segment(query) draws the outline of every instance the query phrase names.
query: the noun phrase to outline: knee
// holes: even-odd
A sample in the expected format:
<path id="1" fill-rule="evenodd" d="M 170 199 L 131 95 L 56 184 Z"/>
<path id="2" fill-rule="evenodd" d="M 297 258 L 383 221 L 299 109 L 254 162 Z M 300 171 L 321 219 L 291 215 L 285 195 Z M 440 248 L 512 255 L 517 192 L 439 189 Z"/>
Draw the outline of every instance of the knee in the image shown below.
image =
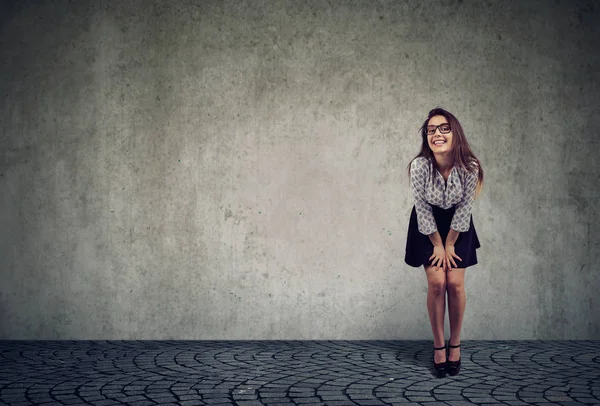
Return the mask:
<path id="1" fill-rule="evenodd" d="M 434 295 L 439 296 L 444 295 L 445 293 L 446 287 L 446 283 L 443 281 L 430 281 L 428 284 L 429 291 L 433 293 Z"/>
<path id="2" fill-rule="evenodd" d="M 447 285 L 448 293 L 451 294 L 456 294 L 461 293 L 464 289 L 464 284 L 460 281 L 448 281 Z"/>

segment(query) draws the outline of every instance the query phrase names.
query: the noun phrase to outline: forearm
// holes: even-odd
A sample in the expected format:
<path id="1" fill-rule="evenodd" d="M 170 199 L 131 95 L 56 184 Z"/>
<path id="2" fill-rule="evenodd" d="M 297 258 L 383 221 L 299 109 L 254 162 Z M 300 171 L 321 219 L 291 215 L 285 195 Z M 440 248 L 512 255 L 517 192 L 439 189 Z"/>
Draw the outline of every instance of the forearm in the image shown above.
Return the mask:
<path id="1" fill-rule="evenodd" d="M 428 235 L 429 238 L 433 245 L 434 246 L 442 246 L 443 244 L 441 236 L 438 230 L 433 233 Z"/>
<path id="2" fill-rule="evenodd" d="M 457 231 L 451 228 L 450 228 L 449 232 L 446 238 L 446 246 L 453 246 L 455 243 L 460 233 Z"/>

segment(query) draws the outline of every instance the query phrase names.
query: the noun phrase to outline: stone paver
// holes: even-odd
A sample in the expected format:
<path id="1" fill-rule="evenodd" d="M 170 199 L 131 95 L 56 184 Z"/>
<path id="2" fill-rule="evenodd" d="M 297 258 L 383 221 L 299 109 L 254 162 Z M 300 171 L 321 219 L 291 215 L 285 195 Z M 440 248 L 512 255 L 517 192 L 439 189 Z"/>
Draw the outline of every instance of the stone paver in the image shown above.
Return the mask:
<path id="1" fill-rule="evenodd" d="M 453 377 L 436 378 L 432 370 L 432 341 L 96 341 L 0 341 L 0 405 L 174 405 L 254 406 L 299 405 L 385 405 L 418 404 L 465 405 L 480 404 L 525 405 L 529 404 L 600 405 L 600 341 L 462 341 L 462 373 Z"/>

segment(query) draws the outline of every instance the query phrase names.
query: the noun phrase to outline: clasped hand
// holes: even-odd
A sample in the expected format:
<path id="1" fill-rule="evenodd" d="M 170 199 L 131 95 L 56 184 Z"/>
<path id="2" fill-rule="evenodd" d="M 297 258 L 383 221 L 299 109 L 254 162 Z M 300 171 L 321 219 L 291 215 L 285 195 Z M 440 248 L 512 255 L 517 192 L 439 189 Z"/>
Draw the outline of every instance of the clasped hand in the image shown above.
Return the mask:
<path id="1" fill-rule="evenodd" d="M 431 265 L 439 267 L 439 270 L 450 271 L 457 268 L 457 265 L 454 259 L 463 260 L 455 253 L 455 249 L 454 245 L 445 245 L 434 245 L 433 253 L 429 260 L 433 260 L 432 261 Z"/>

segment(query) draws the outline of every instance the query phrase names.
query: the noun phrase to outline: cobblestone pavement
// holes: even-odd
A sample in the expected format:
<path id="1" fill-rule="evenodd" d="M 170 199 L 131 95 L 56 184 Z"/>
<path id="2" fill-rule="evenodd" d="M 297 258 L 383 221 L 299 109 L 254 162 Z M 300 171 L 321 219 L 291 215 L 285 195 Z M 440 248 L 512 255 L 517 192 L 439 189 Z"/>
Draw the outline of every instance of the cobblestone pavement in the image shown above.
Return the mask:
<path id="1" fill-rule="evenodd" d="M 451 405 L 486 404 L 523 405 L 528 404 L 600 405 L 600 341 L 462 341 L 462 369 L 458 376 L 438 378 L 432 373 L 432 341 L 98 341 L 0 341 L 0 404 L 17 405 L 47 404 L 136 405 L 236 405 L 240 406 L 317 405 L 365 405 L 438 404 Z"/>

